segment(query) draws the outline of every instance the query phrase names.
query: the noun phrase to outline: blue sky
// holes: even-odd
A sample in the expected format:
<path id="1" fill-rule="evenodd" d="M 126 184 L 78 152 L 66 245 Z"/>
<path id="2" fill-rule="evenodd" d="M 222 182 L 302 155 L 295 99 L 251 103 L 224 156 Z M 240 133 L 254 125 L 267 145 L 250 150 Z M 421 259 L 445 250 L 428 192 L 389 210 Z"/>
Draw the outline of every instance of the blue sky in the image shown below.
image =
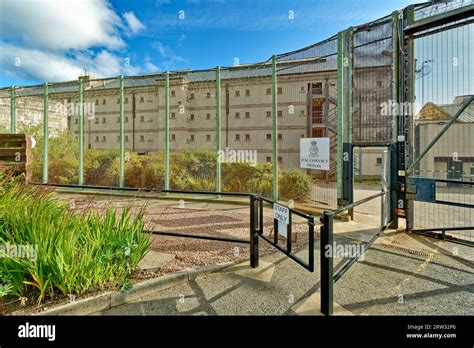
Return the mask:
<path id="1" fill-rule="evenodd" d="M 70 1 L 0 0 L 0 86 L 21 85 L 76 79 L 85 70 L 101 77 L 147 73 L 180 69 L 201 69 L 233 65 L 236 58 L 242 63 L 247 63 L 266 60 L 272 55 L 297 49 L 325 39 L 350 26 L 364 23 L 381 17 L 408 5 L 411 1 L 397 0 L 285 0 L 189 0 L 185 1 L 161 0 L 128 1 L 122 0 L 80 0 Z"/>

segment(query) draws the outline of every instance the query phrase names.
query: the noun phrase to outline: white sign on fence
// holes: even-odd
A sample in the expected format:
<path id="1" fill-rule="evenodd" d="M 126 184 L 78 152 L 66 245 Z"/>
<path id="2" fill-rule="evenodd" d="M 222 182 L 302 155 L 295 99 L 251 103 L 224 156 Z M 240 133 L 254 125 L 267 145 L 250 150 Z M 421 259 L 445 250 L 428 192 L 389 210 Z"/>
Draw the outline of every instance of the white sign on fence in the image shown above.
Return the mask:
<path id="1" fill-rule="evenodd" d="M 274 219 L 276 219 L 287 224 L 289 224 L 289 208 L 286 207 L 275 203 L 273 206 L 273 211 Z"/>
<path id="2" fill-rule="evenodd" d="M 289 208 L 275 203 L 273 206 L 273 213 L 274 219 L 278 220 L 278 234 L 282 235 L 285 239 L 287 236 L 287 232 L 289 221 Z"/>
<path id="3" fill-rule="evenodd" d="M 302 168 L 322 170 L 329 170 L 329 138 L 300 138 L 300 167 Z"/>

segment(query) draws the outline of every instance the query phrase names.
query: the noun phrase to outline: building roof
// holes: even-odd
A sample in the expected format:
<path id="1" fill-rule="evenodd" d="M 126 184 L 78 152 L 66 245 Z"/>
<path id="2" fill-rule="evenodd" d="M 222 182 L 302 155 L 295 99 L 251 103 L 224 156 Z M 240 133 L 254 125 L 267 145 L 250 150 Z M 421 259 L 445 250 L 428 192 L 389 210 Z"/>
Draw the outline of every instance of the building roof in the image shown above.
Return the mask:
<path id="1" fill-rule="evenodd" d="M 422 108 L 415 118 L 419 121 L 428 121 L 449 120 L 453 118 L 459 110 L 463 104 L 465 100 L 472 97 L 470 94 L 465 96 L 457 96 L 451 104 L 436 104 L 432 102 L 427 102 Z M 469 106 L 465 109 L 459 117 L 458 116 L 457 122 L 470 123 L 474 123 L 474 102 L 471 102 Z"/>

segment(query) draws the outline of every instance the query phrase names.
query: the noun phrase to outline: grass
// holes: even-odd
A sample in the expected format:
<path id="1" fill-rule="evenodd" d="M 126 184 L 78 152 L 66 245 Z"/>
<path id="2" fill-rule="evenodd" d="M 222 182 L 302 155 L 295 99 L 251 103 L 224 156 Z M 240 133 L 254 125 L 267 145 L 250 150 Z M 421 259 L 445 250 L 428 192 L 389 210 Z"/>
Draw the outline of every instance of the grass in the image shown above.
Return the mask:
<path id="1" fill-rule="evenodd" d="M 37 257 L 0 257 L 0 298 L 8 294 L 21 297 L 32 296 L 39 305 L 48 296 L 52 298 L 57 294 L 68 295 L 79 295 L 88 291 L 120 286 L 128 284 L 128 276 L 137 266 L 148 250 L 151 241 L 143 232 L 144 227 L 143 210 L 134 217 L 130 209 L 125 209 L 118 215 L 114 209 L 108 208 L 102 214 L 92 211 L 80 214 L 69 211 L 66 204 L 58 201 L 49 193 L 41 189 L 31 188 L 10 178 L 0 178 L 0 246 L 29 245 L 37 249 Z"/>

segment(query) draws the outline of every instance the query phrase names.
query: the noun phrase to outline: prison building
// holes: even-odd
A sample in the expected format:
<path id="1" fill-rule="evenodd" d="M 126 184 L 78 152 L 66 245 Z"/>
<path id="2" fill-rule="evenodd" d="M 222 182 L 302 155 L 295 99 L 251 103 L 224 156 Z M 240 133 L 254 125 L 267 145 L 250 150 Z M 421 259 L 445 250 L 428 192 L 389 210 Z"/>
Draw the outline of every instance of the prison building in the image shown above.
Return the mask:
<path id="1" fill-rule="evenodd" d="M 474 181 L 474 158 L 471 151 L 474 147 L 474 105 L 472 102 L 453 124 L 448 129 L 430 150 L 421 161 L 419 168 L 416 168 L 415 174 L 425 177 L 431 177 L 437 179 L 442 179 L 465 180 Z M 432 102 L 427 102 L 421 109 L 417 115 L 415 121 L 415 147 L 418 153 L 424 150 L 434 138 L 456 114 L 468 96 L 456 96 L 451 104 L 441 104 L 437 105 Z"/>
<path id="2" fill-rule="evenodd" d="M 279 64 L 277 85 L 278 161 L 282 169 L 299 168 L 299 139 L 305 137 L 329 137 L 331 141 L 331 167 L 329 173 L 319 173 L 334 178 L 336 169 L 337 99 L 335 61 L 325 60 L 317 64 L 302 64 L 294 59 Z M 260 69 L 245 65 L 221 70 L 221 149 L 256 150 L 258 163 L 272 162 L 272 93 L 271 66 L 263 63 Z M 185 71 L 170 75 L 170 152 L 188 150 L 216 150 L 216 124 L 215 71 Z M 145 75 L 124 78 L 124 142 L 126 150 L 146 154 L 164 150 L 165 142 L 165 81 L 162 75 Z M 119 79 L 95 79 L 90 76 L 80 76 L 84 83 L 84 137 L 85 147 L 91 149 L 119 149 L 120 119 Z M 380 104 L 387 101 L 387 90 L 391 90 L 390 65 L 370 66 L 370 75 L 365 76 L 362 82 L 353 86 L 364 98 L 356 99 L 354 127 L 378 139 L 387 139 L 385 123 L 370 121 L 382 117 Z M 79 116 L 76 108 L 64 107 L 70 105 L 78 105 L 79 99 L 77 80 L 74 88 L 68 85 L 63 90 L 60 85 L 49 87 L 50 121 L 50 128 L 71 129 L 78 137 L 79 127 Z M 28 118 L 27 108 L 17 108 L 17 116 Z M 9 108 L 1 111 L 5 120 L 9 114 Z M 42 108 L 42 97 L 35 96 L 35 100 Z M 370 171 L 371 161 L 366 161 L 366 169 Z M 358 132 L 357 139 L 364 135 Z"/>

